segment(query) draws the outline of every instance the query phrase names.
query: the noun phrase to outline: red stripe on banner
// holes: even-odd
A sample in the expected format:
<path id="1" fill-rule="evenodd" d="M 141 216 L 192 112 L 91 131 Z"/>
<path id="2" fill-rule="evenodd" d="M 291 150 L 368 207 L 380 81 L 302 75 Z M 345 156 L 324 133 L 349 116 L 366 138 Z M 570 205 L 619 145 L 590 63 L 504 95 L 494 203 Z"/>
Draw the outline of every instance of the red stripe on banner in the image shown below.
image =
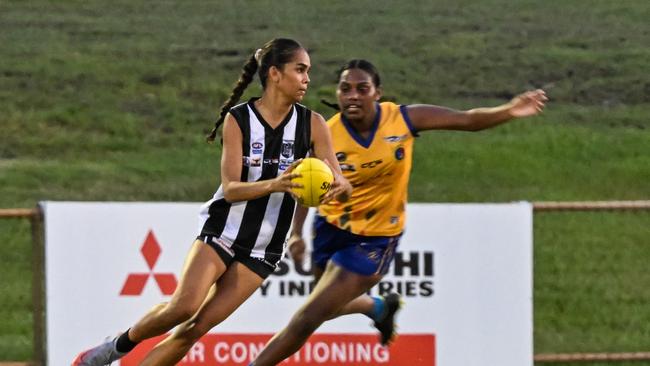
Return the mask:
<path id="1" fill-rule="evenodd" d="M 311 365 L 384 365 L 435 366 L 435 334 L 403 334 L 389 347 L 383 347 L 378 343 L 377 335 L 363 334 L 314 334 L 298 352 L 285 361 L 282 365 L 306 366 Z M 207 334 L 198 341 L 178 365 L 189 366 L 207 365 L 234 366 L 247 366 L 263 348 L 266 342 L 271 338 L 272 334 Z M 145 356 L 165 336 L 161 336 L 144 342 L 122 359 L 120 366 L 137 366 Z"/>

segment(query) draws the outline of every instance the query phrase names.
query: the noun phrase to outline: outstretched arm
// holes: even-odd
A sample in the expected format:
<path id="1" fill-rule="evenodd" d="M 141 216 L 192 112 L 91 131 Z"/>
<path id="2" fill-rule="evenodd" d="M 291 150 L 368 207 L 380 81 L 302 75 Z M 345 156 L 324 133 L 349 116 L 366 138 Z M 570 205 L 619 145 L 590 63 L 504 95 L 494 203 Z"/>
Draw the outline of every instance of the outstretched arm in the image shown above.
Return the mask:
<path id="1" fill-rule="evenodd" d="M 461 111 L 434 105 L 407 105 L 406 111 L 413 127 L 417 131 L 437 129 L 453 130 L 478 131 L 496 126 L 514 118 L 532 116 L 541 112 L 548 98 L 543 90 L 539 89 L 534 91 L 529 91 L 516 96 L 509 102 L 496 107 L 488 108 L 477 108 L 465 111 Z"/>

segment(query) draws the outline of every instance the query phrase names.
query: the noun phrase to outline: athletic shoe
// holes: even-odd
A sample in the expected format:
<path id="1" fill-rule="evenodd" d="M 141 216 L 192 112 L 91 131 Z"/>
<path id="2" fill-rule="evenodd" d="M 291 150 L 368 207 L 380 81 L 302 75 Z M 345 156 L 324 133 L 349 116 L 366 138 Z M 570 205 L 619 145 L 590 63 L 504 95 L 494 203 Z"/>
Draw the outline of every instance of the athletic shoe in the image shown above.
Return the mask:
<path id="1" fill-rule="evenodd" d="M 124 356 L 126 353 L 118 352 L 115 348 L 116 337 L 115 339 L 107 341 L 99 346 L 92 348 L 81 353 L 74 359 L 72 366 L 104 366 L 108 365 Z"/>
<path id="2" fill-rule="evenodd" d="M 377 320 L 374 323 L 375 328 L 379 330 L 380 334 L 380 343 L 385 346 L 390 344 L 394 339 L 396 334 L 395 329 L 395 317 L 402 305 L 401 295 L 395 293 L 391 293 L 384 297 L 384 311 L 381 317 Z"/>

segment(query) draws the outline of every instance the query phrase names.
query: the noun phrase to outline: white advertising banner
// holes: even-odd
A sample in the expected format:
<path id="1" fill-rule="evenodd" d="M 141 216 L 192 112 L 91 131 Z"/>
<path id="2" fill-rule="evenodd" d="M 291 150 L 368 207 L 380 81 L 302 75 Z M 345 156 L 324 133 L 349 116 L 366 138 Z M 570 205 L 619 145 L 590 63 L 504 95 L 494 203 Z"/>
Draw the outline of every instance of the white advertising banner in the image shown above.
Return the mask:
<path id="1" fill-rule="evenodd" d="M 390 348 L 381 347 L 368 318 L 362 315 L 352 315 L 326 322 L 301 350 L 282 364 L 293 365 L 398 365 L 463 366 L 484 365 L 516 366 L 533 365 L 532 320 L 532 205 L 523 202 L 507 204 L 410 204 L 407 209 L 407 227 L 388 275 L 370 292 L 374 294 L 395 291 L 403 295 L 405 305 L 398 318 L 400 336 Z M 178 282 L 185 255 L 198 232 L 199 203 L 117 203 L 45 202 L 45 239 L 47 361 L 50 366 L 69 364 L 77 353 L 127 329 L 151 307 L 169 299 Z M 298 268 L 286 259 L 256 293 L 232 316 L 199 341 L 179 365 L 247 365 L 274 333 L 286 325 L 293 313 L 305 300 L 312 282 L 307 268 Z M 120 362 L 122 366 L 136 365 L 161 337 L 143 343 Z"/>

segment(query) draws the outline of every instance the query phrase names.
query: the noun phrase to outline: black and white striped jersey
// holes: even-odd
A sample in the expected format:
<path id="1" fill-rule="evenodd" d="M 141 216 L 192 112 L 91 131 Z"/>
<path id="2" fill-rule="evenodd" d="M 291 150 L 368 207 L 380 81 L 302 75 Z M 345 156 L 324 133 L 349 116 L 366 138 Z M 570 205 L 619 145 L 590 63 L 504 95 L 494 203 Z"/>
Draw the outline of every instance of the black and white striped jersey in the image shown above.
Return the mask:
<path id="1" fill-rule="evenodd" d="M 285 240 L 292 221 L 296 201 L 288 193 L 278 192 L 249 201 L 229 203 L 224 199 L 223 187 L 219 186 L 212 199 L 203 205 L 200 216 L 201 224 L 201 236 L 211 236 L 213 241 L 232 255 L 235 249 L 247 252 L 250 256 L 264 261 L 269 264 L 275 265 L 283 256 Z M 272 179 L 283 173 L 293 161 L 305 157 L 310 149 L 311 139 L 311 111 L 300 104 L 295 104 L 282 122 L 274 129 L 265 121 L 255 107 L 253 102 L 258 98 L 254 98 L 246 102 L 233 107 L 230 111 L 241 130 L 243 138 L 243 154 L 241 182 L 250 182 Z"/>

